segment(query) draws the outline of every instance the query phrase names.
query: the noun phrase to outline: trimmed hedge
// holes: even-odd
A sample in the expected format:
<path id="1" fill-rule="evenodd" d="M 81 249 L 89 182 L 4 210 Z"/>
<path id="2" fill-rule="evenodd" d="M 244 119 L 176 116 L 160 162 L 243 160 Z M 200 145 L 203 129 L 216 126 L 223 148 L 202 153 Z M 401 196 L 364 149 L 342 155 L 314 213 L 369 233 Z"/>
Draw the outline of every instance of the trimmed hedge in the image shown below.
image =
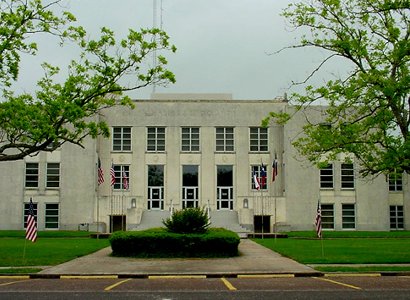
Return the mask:
<path id="1" fill-rule="evenodd" d="M 238 247 L 240 240 L 239 236 L 235 232 L 220 228 L 211 228 L 205 233 L 200 234 L 196 233 L 188 234 L 182 234 L 169 232 L 162 228 L 156 228 L 143 231 L 127 231 L 129 232 L 120 231 L 114 232 L 109 239 L 114 256 L 158 258 L 175 257 L 230 257 L 238 255 Z"/>

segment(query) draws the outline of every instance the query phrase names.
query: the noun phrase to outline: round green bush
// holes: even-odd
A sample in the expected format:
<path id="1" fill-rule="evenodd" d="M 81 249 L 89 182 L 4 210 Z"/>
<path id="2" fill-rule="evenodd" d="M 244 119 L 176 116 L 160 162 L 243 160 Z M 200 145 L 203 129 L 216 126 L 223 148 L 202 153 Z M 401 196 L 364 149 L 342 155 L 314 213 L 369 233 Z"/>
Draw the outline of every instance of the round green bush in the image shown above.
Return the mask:
<path id="1" fill-rule="evenodd" d="M 177 210 L 172 214 L 170 218 L 163 220 L 163 224 L 169 232 L 180 233 L 205 233 L 210 225 L 208 215 L 204 208 L 186 208 L 181 210 Z"/>

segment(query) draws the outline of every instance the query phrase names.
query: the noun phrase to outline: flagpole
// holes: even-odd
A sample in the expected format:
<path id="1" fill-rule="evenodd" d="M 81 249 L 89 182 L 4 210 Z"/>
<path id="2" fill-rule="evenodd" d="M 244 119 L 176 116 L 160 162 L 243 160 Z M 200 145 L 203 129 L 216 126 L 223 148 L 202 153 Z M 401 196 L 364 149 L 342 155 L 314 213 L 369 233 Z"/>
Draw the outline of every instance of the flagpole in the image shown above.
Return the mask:
<path id="1" fill-rule="evenodd" d="M 274 207 L 275 205 L 274 212 L 275 216 L 274 217 L 274 233 L 275 241 L 276 243 L 277 233 L 277 204 L 276 189 L 276 185 L 273 181 L 274 198 Z"/>
<path id="2" fill-rule="evenodd" d="M 260 188 L 261 196 L 262 212 L 262 219 L 261 223 L 262 227 L 262 239 L 264 239 L 264 204 L 263 197 L 262 188 Z"/>
<path id="3" fill-rule="evenodd" d="M 96 181 L 97 183 L 96 189 L 97 203 L 97 219 L 96 217 L 97 223 L 97 234 L 96 236 L 98 240 L 99 238 L 99 173 L 101 165 L 100 159 L 98 154 L 97 152 L 98 160 L 99 160 L 97 164 L 97 170 L 96 175 L 97 173 L 97 180 L 94 180 L 94 185 Z"/>
<path id="4" fill-rule="evenodd" d="M 321 224 L 320 230 L 320 234 L 321 246 L 322 254 L 322 258 L 324 258 L 324 248 L 323 235 L 322 226 Z M 322 212 L 321 209 L 321 202 L 320 189 L 319 192 L 319 197 L 320 213 L 320 219 L 321 217 Z M 320 220 L 320 221 L 322 225 L 322 220 Z"/>
<path id="5" fill-rule="evenodd" d="M 113 161 L 111 161 L 110 174 L 110 218 L 109 216 L 110 224 L 110 233 L 114 232 L 113 231 L 113 192 L 115 181 L 115 173 L 114 168 Z"/>
<path id="6" fill-rule="evenodd" d="M 25 241 L 23 251 L 23 265 L 25 265 L 25 260 L 26 248 L 27 240 L 25 237 Z"/>
<path id="7" fill-rule="evenodd" d="M 277 155 L 275 150 L 275 156 L 273 160 L 272 169 L 272 180 L 274 199 L 274 227 L 275 241 L 276 243 L 277 233 L 277 190 L 275 182 L 277 178 L 276 179 L 278 172 L 278 168 Z"/>
<path id="8" fill-rule="evenodd" d="M 324 257 L 324 246 L 323 239 L 322 222 L 322 216 L 321 203 L 320 180 L 320 176 L 318 177 L 319 179 L 318 189 L 319 193 L 318 198 L 318 203 L 320 211 L 320 236 L 321 244 L 322 256 L 322 260 Z"/>
<path id="9" fill-rule="evenodd" d="M 121 205 L 121 230 L 124 231 L 124 210 L 123 208 L 124 204 L 123 206 L 124 200 L 124 188 L 122 192 Z"/>
<path id="10" fill-rule="evenodd" d="M 114 232 L 113 231 L 113 185 L 111 185 L 110 192 L 110 233 Z"/>
<path id="11" fill-rule="evenodd" d="M 121 231 L 124 231 L 124 224 L 123 226 L 124 220 L 123 221 L 124 216 L 123 206 L 124 198 L 125 184 L 124 180 L 126 180 L 124 176 L 125 172 L 122 165 L 121 169 L 122 168 L 121 176 L 122 180 L 122 185 L 121 202 Z"/>

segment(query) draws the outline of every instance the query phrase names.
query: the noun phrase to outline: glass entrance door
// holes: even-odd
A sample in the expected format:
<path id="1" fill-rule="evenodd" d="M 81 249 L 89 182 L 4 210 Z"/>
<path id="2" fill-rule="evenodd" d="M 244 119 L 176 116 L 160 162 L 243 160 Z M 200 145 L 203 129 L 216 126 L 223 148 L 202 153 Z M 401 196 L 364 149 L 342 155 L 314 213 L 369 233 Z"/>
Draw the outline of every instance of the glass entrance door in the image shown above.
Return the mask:
<path id="1" fill-rule="evenodd" d="M 183 208 L 199 207 L 198 206 L 198 188 L 196 187 L 184 187 L 182 188 L 183 196 L 182 202 Z"/>
<path id="2" fill-rule="evenodd" d="M 163 210 L 164 208 L 164 165 L 148 165 L 148 200 L 147 202 L 148 210 Z"/>
<path id="3" fill-rule="evenodd" d="M 216 192 L 217 200 L 217 210 L 233 210 L 233 171 L 233 165 L 217 165 L 217 188 Z"/>
<path id="4" fill-rule="evenodd" d="M 198 207 L 199 197 L 199 174 L 198 170 L 199 166 L 197 165 L 183 165 L 182 170 L 183 170 L 182 175 L 182 208 Z"/>
<path id="5" fill-rule="evenodd" d="M 220 210 L 233 210 L 233 187 L 218 187 L 217 190 L 217 209 Z"/>
<path id="6" fill-rule="evenodd" d="M 164 209 L 163 192 L 163 188 L 161 187 L 149 187 L 148 192 L 148 209 L 151 210 L 162 210 Z"/>

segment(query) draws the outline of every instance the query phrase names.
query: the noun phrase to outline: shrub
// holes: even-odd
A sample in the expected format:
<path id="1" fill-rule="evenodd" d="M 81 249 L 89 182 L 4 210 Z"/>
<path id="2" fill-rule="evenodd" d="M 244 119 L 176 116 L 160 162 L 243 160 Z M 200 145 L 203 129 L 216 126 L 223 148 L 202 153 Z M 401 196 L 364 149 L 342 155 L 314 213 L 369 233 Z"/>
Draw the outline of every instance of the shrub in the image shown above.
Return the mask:
<path id="1" fill-rule="evenodd" d="M 185 208 L 187 209 L 179 210 L 175 211 L 169 219 L 163 220 L 163 223 L 169 232 L 178 233 L 205 233 L 210 225 L 207 212 L 204 208 Z"/>
<path id="2" fill-rule="evenodd" d="M 112 254 L 115 256 L 138 257 L 148 257 L 152 258 L 165 257 L 230 257 L 238 255 L 238 247 L 240 240 L 239 236 L 235 232 L 220 228 L 210 228 L 207 232 L 202 234 L 194 233 L 186 234 L 172 233 L 163 228 L 149 229 L 151 230 L 126 232 L 118 231 L 113 233 L 110 238 L 111 247 L 113 251 Z"/>

